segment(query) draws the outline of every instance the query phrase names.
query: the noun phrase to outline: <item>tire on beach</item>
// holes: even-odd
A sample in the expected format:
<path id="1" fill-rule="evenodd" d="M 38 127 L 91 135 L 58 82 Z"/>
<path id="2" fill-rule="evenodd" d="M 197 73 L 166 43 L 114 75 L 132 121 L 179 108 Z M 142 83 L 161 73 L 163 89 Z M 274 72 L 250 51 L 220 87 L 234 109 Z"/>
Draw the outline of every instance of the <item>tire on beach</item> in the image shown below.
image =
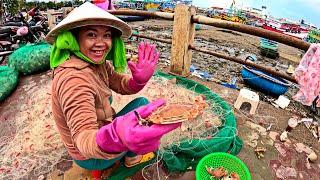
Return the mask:
<path id="1" fill-rule="evenodd" d="M 18 83 L 18 72 L 12 68 L 11 68 L 7 66 L 0 66 L 0 102 L 7 98 L 15 89 Z"/>

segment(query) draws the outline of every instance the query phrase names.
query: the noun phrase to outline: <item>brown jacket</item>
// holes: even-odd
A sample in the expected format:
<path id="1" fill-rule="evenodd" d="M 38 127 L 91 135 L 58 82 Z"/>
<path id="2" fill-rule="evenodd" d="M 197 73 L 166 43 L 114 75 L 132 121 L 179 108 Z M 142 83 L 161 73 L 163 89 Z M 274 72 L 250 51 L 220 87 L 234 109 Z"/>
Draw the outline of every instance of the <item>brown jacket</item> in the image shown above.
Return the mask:
<path id="1" fill-rule="evenodd" d="M 112 94 L 111 90 L 121 94 L 131 94 L 136 93 L 128 88 L 128 81 L 131 76 L 116 73 L 109 61 L 101 65 L 96 65 L 90 64 L 73 56 L 53 71 L 52 92 L 52 109 L 54 118 L 63 142 L 69 153 L 75 160 L 83 160 L 91 158 L 104 159 L 115 158 L 120 154 L 110 154 L 102 151 L 98 146 L 96 142 L 96 133 L 100 127 L 110 122 L 115 112 L 110 104 L 109 99 Z"/>

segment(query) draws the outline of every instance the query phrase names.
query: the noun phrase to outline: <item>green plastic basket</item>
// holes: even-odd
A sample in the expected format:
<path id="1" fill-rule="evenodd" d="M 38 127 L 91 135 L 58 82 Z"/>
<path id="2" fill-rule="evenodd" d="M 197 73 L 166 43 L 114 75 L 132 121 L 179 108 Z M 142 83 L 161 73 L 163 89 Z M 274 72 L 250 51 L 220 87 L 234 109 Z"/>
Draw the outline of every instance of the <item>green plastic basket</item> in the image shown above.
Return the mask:
<path id="1" fill-rule="evenodd" d="M 215 152 L 217 153 L 212 153 L 207 155 L 200 160 L 197 166 L 196 171 L 196 179 L 199 180 L 209 180 L 216 179 L 211 177 L 211 175 L 207 172 L 206 167 L 206 166 L 214 168 L 223 167 L 230 173 L 235 172 L 239 175 L 240 179 L 241 180 L 251 180 L 251 176 L 249 171 L 246 165 L 238 158 L 237 157 L 227 153 L 219 152 Z"/>

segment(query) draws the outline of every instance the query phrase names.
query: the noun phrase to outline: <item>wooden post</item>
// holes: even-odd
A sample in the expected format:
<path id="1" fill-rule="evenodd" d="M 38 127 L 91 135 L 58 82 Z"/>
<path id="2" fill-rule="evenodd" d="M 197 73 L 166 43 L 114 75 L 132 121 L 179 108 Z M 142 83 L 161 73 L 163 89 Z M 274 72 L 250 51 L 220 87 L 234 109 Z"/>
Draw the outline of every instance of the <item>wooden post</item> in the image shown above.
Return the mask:
<path id="1" fill-rule="evenodd" d="M 64 7 L 63 10 L 63 18 L 66 18 L 69 13 L 73 10 L 73 7 Z"/>
<path id="2" fill-rule="evenodd" d="M 53 15 L 54 11 L 55 10 L 48 10 L 47 13 L 48 24 L 50 31 L 55 25 L 55 16 Z"/>
<path id="3" fill-rule="evenodd" d="M 191 20 L 192 17 L 195 13 L 195 8 L 186 6 L 182 4 L 178 4 L 175 9 L 174 18 L 172 38 L 171 57 L 171 62 L 170 73 L 178 75 L 185 77 L 191 74 L 189 70 L 191 64 L 192 54 L 192 50 L 189 50 L 189 44 L 192 44 L 194 40 L 195 29 L 194 24 Z"/>

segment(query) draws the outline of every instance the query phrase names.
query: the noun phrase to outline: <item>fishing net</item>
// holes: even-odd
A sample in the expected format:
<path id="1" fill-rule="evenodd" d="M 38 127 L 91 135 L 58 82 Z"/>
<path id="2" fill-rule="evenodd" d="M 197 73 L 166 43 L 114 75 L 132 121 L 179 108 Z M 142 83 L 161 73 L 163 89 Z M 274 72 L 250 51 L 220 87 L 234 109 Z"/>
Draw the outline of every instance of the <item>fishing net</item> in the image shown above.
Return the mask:
<path id="1" fill-rule="evenodd" d="M 41 43 L 29 44 L 28 44 L 20 48 L 15 51 L 9 56 L 8 65 L 24 75 L 32 74 L 38 72 L 42 72 L 50 69 L 50 59 L 51 45 L 48 44 L 43 42 L 39 42 Z"/>
<path id="2" fill-rule="evenodd" d="M 135 95 L 126 96 L 114 94 L 113 101 L 113 107 L 119 112 L 129 101 L 142 96 L 147 98 L 151 101 L 160 98 L 165 98 L 168 103 L 193 103 L 198 96 L 204 96 L 206 101 L 209 105 L 198 118 L 183 123 L 182 128 L 176 130 L 164 136 L 161 140 L 161 145 L 155 163 L 162 161 L 170 172 L 175 171 L 184 171 L 193 169 L 203 156 L 212 152 L 218 151 L 229 152 L 237 155 L 243 143 L 238 138 L 236 134 L 236 125 L 233 113 L 228 105 L 219 97 L 213 93 L 206 87 L 183 78 L 172 76 L 158 72 L 141 92 Z M 61 141 L 52 116 L 50 102 L 50 78 L 48 74 L 37 82 L 31 81 L 22 87 L 25 91 L 24 96 L 19 99 L 19 104 L 14 111 L 16 113 L 10 117 L 10 121 L 16 129 L 14 134 L 0 137 L 0 179 L 34 179 L 53 170 L 56 165 L 68 156 L 66 151 Z M 123 179 L 127 176 L 131 176 L 138 170 L 144 168 L 148 164 L 144 164 L 133 168 L 127 168 L 123 166 L 119 168 L 111 175 L 110 179 Z"/>
<path id="3" fill-rule="evenodd" d="M 0 137 L 0 179 L 4 179 L 8 180 L 13 179 L 36 179 L 41 175 L 43 175 L 53 170 L 54 166 L 59 162 L 63 160 L 63 157 L 67 157 L 67 153 L 61 141 L 54 122 L 51 111 L 51 106 L 49 90 L 51 83 L 49 74 L 41 76 L 40 80 L 36 82 L 31 80 L 27 85 L 23 85 L 19 91 L 23 89 L 23 94 L 19 98 L 19 103 L 15 106 L 11 106 L 9 110 L 14 112 L 6 122 L 7 123 L 11 123 L 12 132 Z"/>
<path id="4" fill-rule="evenodd" d="M 0 66 L 0 85 L 1 83 L 0 90 L 0 101 L 2 101 L 8 96 L 9 96 L 16 87 L 18 83 L 18 72 L 11 68 L 7 66 Z"/>
<path id="5" fill-rule="evenodd" d="M 114 95 L 114 104 L 117 111 L 121 110 L 125 105 L 136 97 L 143 96 L 147 98 L 151 101 L 160 98 L 165 98 L 168 103 L 192 103 L 199 95 L 204 96 L 206 101 L 209 106 L 197 119 L 183 122 L 182 127 L 167 134 L 161 139 L 161 143 L 156 163 L 159 163 L 161 159 L 169 172 L 194 170 L 201 158 L 210 153 L 215 152 L 228 152 L 235 155 L 238 154 L 243 144 L 242 140 L 237 136 L 236 121 L 232 110 L 226 102 L 208 88 L 191 80 L 158 72 L 142 91 L 138 94 L 132 95 L 125 97 L 118 95 Z M 123 171 L 117 170 L 119 171 L 111 176 L 115 179 L 124 177 L 121 172 L 127 172 L 131 170 L 123 167 Z M 152 179 L 155 177 L 150 177 L 146 179 Z"/>

